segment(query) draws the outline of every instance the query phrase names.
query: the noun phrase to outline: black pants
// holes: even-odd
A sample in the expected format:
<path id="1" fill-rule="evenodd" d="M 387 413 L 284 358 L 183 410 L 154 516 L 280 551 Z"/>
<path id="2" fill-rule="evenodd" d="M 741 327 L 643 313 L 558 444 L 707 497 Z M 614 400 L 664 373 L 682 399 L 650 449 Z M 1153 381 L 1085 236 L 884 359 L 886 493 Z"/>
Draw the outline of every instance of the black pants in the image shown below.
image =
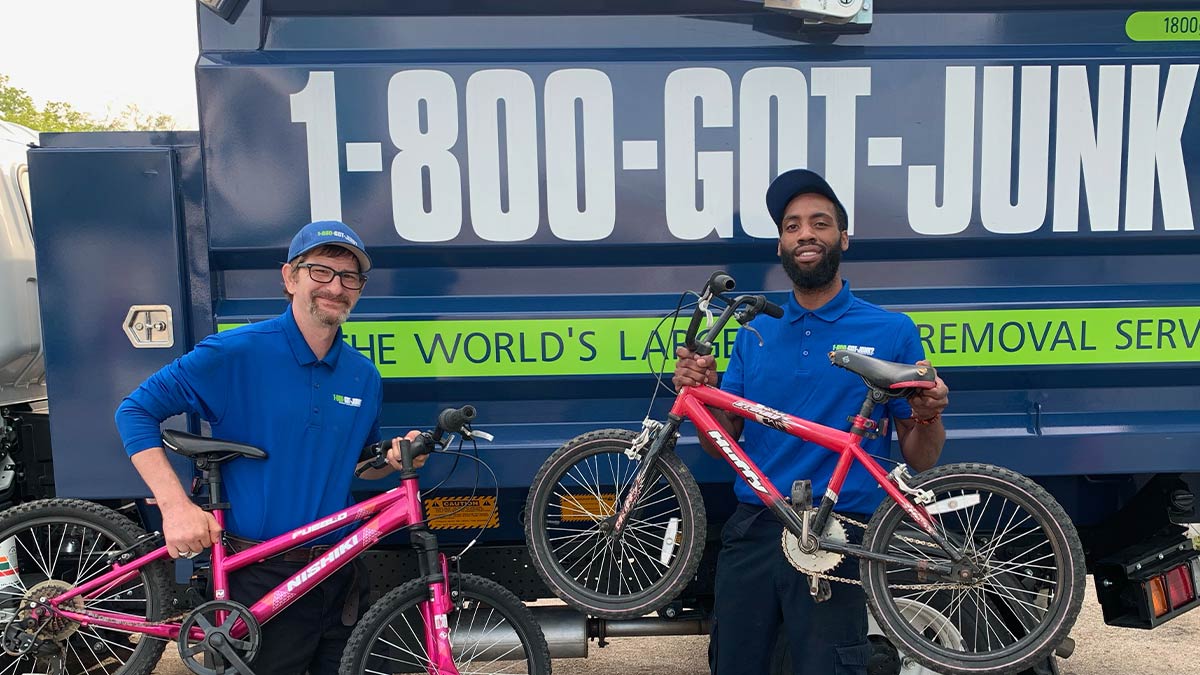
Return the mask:
<path id="1" fill-rule="evenodd" d="M 867 639 L 866 599 L 861 586 L 831 582 L 832 598 L 816 604 L 810 595 L 808 577 L 788 564 L 781 547 L 782 526 L 766 508 L 742 504 L 722 531 L 722 546 L 717 563 L 714 617 L 708 655 L 712 675 L 740 675 L 750 673 L 768 673 L 777 638 L 789 640 L 794 675 L 865 675 L 870 649 Z M 858 559 L 849 556 L 830 574 L 858 579 Z"/>
<path id="2" fill-rule="evenodd" d="M 298 598 L 282 612 L 262 625 L 262 639 L 258 653 L 251 665 L 255 675 L 336 675 L 345 645 L 368 600 L 369 584 L 365 574 L 365 566 L 356 560 L 334 574 L 308 593 Z M 308 564 L 270 560 L 229 574 L 230 598 L 248 607 Z M 357 593 L 357 610 L 348 617 L 342 617 L 350 593 Z"/>

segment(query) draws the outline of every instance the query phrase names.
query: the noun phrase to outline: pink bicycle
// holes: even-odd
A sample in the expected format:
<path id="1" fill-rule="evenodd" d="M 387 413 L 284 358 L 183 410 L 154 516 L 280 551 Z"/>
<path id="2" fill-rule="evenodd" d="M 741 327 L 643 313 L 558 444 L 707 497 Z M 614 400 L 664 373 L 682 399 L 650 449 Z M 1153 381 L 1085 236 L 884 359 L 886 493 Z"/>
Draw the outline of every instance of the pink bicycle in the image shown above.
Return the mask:
<path id="1" fill-rule="evenodd" d="M 640 433 L 619 429 L 598 430 L 574 438 L 550 455 L 535 478 L 527 500 L 526 530 L 532 561 L 543 579 L 558 596 L 581 611 L 608 619 L 635 618 L 662 607 L 679 595 L 696 574 L 706 539 L 706 513 L 697 483 L 673 450 L 683 421 L 690 419 L 784 526 L 781 547 L 791 565 L 809 578 L 814 597 L 830 592 L 829 580 L 861 584 L 879 625 L 897 647 L 936 672 L 972 675 L 1016 672 L 1046 658 L 1067 636 L 1081 607 L 1085 569 L 1079 536 L 1061 506 L 1038 484 L 1008 469 L 977 463 L 943 465 L 911 477 L 902 463 L 889 473 L 861 447 L 863 437 L 883 432 L 871 416 L 877 404 L 934 386 L 935 372 L 931 367 L 891 363 L 841 349 L 830 354 L 832 365 L 857 373 L 865 384 L 862 404 L 848 409 L 849 432 L 824 426 L 709 387 L 686 387 L 679 391 L 666 421 L 646 420 Z M 712 407 L 820 445 L 840 455 L 826 492 L 814 507 L 810 480 L 795 482 L 789 503 L 711 414 Z M 779 319 L 784 311 L 761 296 L 727 297 L 735 282 L 724 273 L 715 273 L 701 294 L 685 342 L 695 353 L 711 354 L 712 343 L 732 317 L 744 325 L 762 312 Z M 832 510 L 853 462 L 861 463 L 887 495 L 868 523 L 857 523 Z M 860 560 L 860 581 L 832 574 L 847 554 Z M 699 327 L 711 304 L 725 303 L 720 317 L 703 332 Z M 865 528 L 860 544 L 849 539 L 846 525 Z"/>
<path id="2" fill-rule="evenodd" d="M 454 432 L 471 439 L 474 407 L 443 410 L 436 428 L 403 445 L 400 487 L 235 554 L 220 540 L 211 550 L 212 600 L 185 612 L 173 611 L 168 553 L 159 533 L 146 534 L 121 514 L 97 504 L 71 499 L 44 500 L 15 507 L 0 515 L 0 624 L 3 628 L 0 675 L 36 673 L 146 675 L 154 669 L 168 640 L 175 640 L 185 666 L 198 675 L 252 673 L 249 666 L 261 643 L 260 625 L 389 534 L 408 527 L 420 563 L 416 578 L 381 597 L 358 623 L 345 650 L 339 671 L 346 674 L 411 672 L 445 675 L 472 673 L 550 674 L 550 659 L 545 638 L 528 609 L 511 593 L 492 581 L 467 574 L 450 573 L 435 536 L 426 526 L 413 459 L 445 446 Z M 227 600 L 228 574 L 360 521 L 366 522 L 250 607 Z M 163 432 L 164 446 L 195 461 L 205 474 L 214 515 L 222 524 L 221 464 L 235 458 L 265 458 L 259 448 L 171 431 Z M 387 444 L 369 446 L 375 466 L 382 466 Z"/>

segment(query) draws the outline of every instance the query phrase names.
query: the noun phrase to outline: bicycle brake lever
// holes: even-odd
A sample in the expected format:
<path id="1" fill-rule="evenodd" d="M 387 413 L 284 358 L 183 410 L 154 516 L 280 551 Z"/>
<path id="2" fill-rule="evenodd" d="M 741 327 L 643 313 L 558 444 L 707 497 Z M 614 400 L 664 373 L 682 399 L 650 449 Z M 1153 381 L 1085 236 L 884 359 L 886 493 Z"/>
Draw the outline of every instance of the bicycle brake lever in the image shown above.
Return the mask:
<path id="1" fill-rule="evenodd" d="M 490 442 L 494 440 L 494 436 L 491 434 L 485 431 L 473 429 L 464 429 L 462 434 L 465 438 L 473 440 L 477 438 Z"/>

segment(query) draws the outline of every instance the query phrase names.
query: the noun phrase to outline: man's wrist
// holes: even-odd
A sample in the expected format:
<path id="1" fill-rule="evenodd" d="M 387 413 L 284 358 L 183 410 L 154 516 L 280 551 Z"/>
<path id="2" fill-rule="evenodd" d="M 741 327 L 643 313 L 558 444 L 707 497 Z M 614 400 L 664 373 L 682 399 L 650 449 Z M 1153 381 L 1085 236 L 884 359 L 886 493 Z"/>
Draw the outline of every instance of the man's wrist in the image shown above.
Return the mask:
<path id="1" fill-rule="evenodd" d="M 924 426 L 930 425 L 938 421 L 941 416 L 941 412 L 935 413 L 930 417 L 924 418 L 920 417 L 914 410 L 913 410 L 911 418 L 917 425 Z"/>

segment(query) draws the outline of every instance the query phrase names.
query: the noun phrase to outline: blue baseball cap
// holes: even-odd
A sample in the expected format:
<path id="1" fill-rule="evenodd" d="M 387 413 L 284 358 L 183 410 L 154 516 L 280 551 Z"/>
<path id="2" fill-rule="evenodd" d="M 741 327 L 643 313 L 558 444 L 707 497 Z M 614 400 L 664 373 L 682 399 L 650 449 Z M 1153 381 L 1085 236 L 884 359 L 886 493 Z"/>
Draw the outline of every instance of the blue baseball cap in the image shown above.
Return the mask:
<path id="1" fill-rule="evenodd" d="M 798 195 L 810 193 L 818 194 L 827 198 L 840 210 L 839 217 L 846 218 L 846 210 L 831 187 L 819 174 L 807 169 L 792 169 L 781 174 L 773 180 L 766 192 L 766 204 L 769 212 L 777 227 L 782 228 L 782 222 L 787 205 Z"/>
<path id="2" fill-rule="evenodd" d="M 317 247 L 324 245 L 333 245 L 342 247 L 353 253 L 359 262 L 360 272 L 365 273 L 371 268 L 371 262 L 361 238 L 348 226 L 340 221 L 325 220 L 313 222 L 303 227 L 292 239 L 287 258 L 289 262 L 301 255 Z"/>

